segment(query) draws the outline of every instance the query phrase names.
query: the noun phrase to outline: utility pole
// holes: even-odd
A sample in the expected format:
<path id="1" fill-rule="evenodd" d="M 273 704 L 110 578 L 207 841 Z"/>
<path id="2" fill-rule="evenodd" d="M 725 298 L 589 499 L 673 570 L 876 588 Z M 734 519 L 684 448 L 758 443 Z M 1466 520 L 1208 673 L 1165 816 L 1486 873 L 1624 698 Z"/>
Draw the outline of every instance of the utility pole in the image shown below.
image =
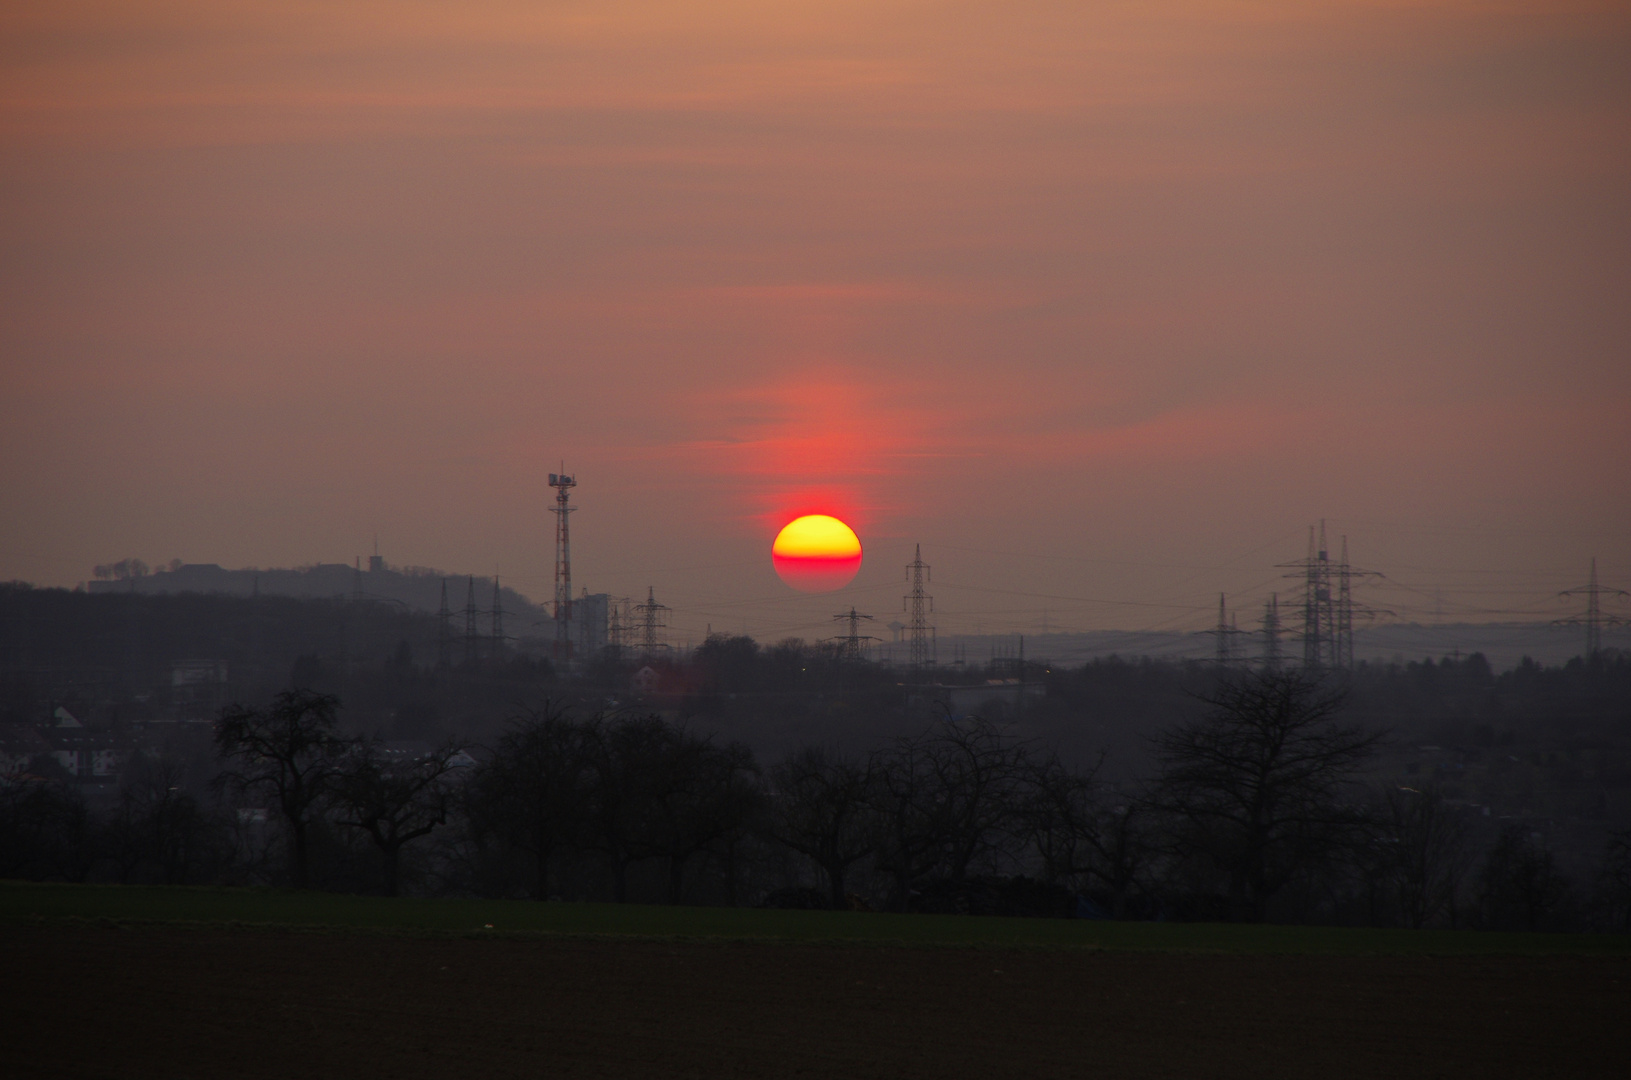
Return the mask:
<path id="1" fill-rule="evenodd" d="M 933 598 L 925 594 L 924 585 L 930 578 L 930 567 L 921 560 L 921 545 L 916 545 L 914 561 L 906 566 L 907 575 L 912 587 L 911 592 L 903 598 L 903 608 L 911 617 L 907 628 L 910 663 L 913 672 L 920 676 L 934 661 L 934 628 L 929 625 L 927 615 L 933 612 Z"/>
<path id="2" fill-rule="evenodd" d="M 571 578 L 569 528 L 569 515 L 575 508 L 569 505 L 570 489 L 576 486 L 575 478 L 563 473 L 549 475 L 549 486 L 556 489 L 556 504 L 551 511 L 557 516 L 556 539 L 554 615 L 556 627 L 554 654 L 557 665 L 563 665 L 571 661 L 572 637 L 571 631 L 573 600 Z"/>

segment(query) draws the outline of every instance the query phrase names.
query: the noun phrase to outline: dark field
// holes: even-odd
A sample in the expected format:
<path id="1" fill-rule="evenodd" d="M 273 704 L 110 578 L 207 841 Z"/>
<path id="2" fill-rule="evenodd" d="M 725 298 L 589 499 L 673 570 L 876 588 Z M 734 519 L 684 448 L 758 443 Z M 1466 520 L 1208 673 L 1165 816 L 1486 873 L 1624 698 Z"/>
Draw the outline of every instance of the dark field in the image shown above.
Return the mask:
<path id="1" fill-rule="evenodd" d="M 316 932 L 11 920 L 0 923 L 6 987 L 0 1017 L 6 1075 L 24 1077 L 889 1077 L 1602 1077 L 1631 1075 L 1631 962 L 1622 956 L 1537 955 L 1407 956 L 1209 954 L 1068 949 L 727 942 Z"/>

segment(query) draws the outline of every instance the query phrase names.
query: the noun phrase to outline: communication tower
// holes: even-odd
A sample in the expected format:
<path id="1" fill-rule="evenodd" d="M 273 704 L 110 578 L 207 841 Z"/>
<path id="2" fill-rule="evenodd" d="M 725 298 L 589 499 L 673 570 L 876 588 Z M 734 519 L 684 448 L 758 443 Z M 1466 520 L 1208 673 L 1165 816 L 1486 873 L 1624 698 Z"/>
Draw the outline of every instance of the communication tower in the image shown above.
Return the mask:
<path id="1" fill-rule="evenodd" d="M 569 515 L 576 509 L 569 504 L 570 490 L 577 485 L 574 477 L 562 473 L 549 475 L 549 485 L 556 490 L 556 504 L 551 510 L 557 517 L 556 535 L 554 616 L 556 633 L 554 647 L 554 655 L 557 663 L 570 662 L 572 650 L 572 635 L 571 630 L 573 601 L 571 577 L 569 527 Z"/>
<path id="2" fill-rule="evenodd" d="M 912 584 L 911 592 L 903 598 L 903 607 L 910 619 L 906 629 L 909 647 L 909 663 L 914 672 L 921 672 L 935 662 L 935 628 L 929 625 L 928 617 L 933 611 L 933 598 L 925 594 L 924 585 L 930 578 L 930 567 L 921 560 L 921 545 L 916 545 L 914 561 L 906 566 L 907 578 Z"/>

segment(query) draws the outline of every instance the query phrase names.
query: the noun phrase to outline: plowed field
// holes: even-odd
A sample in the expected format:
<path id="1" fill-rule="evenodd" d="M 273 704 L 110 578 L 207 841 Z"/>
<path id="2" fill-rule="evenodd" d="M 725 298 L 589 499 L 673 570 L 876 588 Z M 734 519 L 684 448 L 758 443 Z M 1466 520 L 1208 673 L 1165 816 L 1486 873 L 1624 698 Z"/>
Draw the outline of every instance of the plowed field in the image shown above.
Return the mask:
<path id="1" fill-rule="evenodd" d="M 4 972 L 0 1072 L 19 1077 L 213 1078 L 688 1077 L 996 1078 L 1089 1077 L 1631 1077 L 1631 961 L 1614 957 L 1295 957 L 1020 949 L 426 937 L 406 935 L 14 924 L 0 928 Z"/>

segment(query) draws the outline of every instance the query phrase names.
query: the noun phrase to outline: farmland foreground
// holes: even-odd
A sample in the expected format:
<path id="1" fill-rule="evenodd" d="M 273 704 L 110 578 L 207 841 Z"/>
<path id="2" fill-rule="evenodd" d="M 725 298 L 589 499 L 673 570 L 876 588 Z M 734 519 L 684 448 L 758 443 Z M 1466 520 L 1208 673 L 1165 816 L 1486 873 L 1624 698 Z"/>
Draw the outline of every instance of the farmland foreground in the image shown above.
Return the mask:
<path id="1" fill-rule="evenodd" d="M 1285 1077 L 1617 1076 L 1631 1067 L 1622 1024 L 1631 1011 L 1631 962 L 1620 956 L 1451 956 L 1235 955 L 1071 950 L 549 938 L 495 938 L 13 922 L 0 926 L 8 979 L 2 1028 L 11 1075 L 49 1077 L 748 1077 Z"/>

